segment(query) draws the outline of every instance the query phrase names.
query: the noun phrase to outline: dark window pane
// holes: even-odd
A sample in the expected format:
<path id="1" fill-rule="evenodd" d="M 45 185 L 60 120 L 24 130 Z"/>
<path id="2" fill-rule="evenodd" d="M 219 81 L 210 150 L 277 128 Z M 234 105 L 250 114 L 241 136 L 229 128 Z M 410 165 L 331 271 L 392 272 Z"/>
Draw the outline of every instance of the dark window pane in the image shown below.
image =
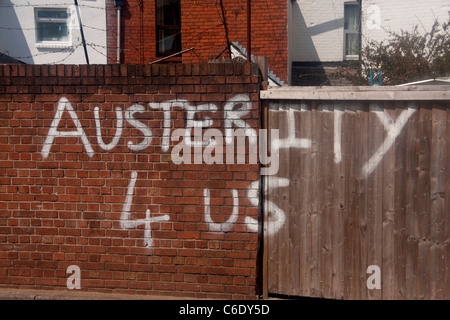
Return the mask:
<path id="1" fill-rule="evenodd" d="M 157 26 L 180 26 L 180 0 L 156 0 L 157 8 Z"/>
<path id="2" fill-rule="evenodd" d="M 345 55 L 359 55 L 359 35 L 356 33 L 348 33 L 346 34 L 345 45 Z"/>
<path id="3" fill-rule="evenodd" d="M 356 31 L 358 31 L 360 22 L 359 10 L 358 5 L 354 4 L 350 5 L 348 4 L 344 6 L 344 29 L 350 29 Z"/>
<path id="4" fill-rule="evenodd" d="M 66 23 L 41 22 L 37 22 L 37 42 L 50 41 L 69 41 L 69 32 Z"/>
<path id="5" fill-rule="evenodd" d="M 162 56 L 181 51 L 181 21 L 180 0 L 156 0 L 156 21 L 157 43 L 157 55 Z"/>
<path id="6" fill-rule="evenodd" d="M 344 54 L 350 58 L 349 56 L 358 56 L 360 44 L 359 45 L 360 23 L 361 23 L 360 18 L 360 7 L 358 3 L 345 3 L 344 6 L 344 29 L 345 41 Z"/>
<path id="7" fill-rule="evenodd" d="M 160 53 L 164 53 L 175 52 L 181 51 L 181 48 L 180 41 L 177 40 L 180 38 L 179 31 L 177 30 L 159 30 L 159 37 L 158 48 Z"/>
<path id="8" fill-rule="evenodd" d="M 38 13 L 38 18 L 47 19 L 66 19 L 68 18 L 68 14 L 66 10 L 39 10 Z"/>

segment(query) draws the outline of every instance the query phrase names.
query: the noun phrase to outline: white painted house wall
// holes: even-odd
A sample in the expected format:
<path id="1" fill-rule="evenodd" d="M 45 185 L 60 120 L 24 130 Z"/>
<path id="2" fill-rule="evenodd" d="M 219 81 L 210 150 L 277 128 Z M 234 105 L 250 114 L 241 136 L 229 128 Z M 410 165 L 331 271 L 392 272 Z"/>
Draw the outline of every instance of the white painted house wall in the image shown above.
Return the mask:
<path id="1" fill-rule="evenodd" d="M 291 61 L 297 61 L 310 62 L 314 61 L 329 62 L 336 62 L 344 60 L 343 44 L 344 40 L 344 3 L 356 1 L 342 0 L 293 0 L 289 30 L 289 37 L 290 57 Z M 382 40 L 387 38 L 389 31 L 412 30 L 417 24 L 420 31 L 424 33 L 430 30 L 433 23 L 437 18 L 441 23 L 447 21 L 450 8 L 450 0 L 362 0 L 361 9 L 361 24 L 362 44 L 370 40 Z"/>
<path id="2" fill-rule="evenodd" d="M 86 61 L 76 8 L 72 0 L 65 1 L 53 0 L 0 0 L 0 52 L 29 64 L 85 64 Z M 106 11 L 105 0 L 78 0 L 79 10 L 86 42 L 89 60 L 90 64 L 107 64 L 106 31 Z M 68 13 L 68 24 L 69 32 L 68 41 L 40 43 L 37 41 L 36 18 L 36 8 L 54 9 L 66 9 Z"/>
<path id="3" fill-rule="evenodd" d="M 292 26 L 290 29 L 289 40 L 292 51 L 292 61 L 337 61 L 342 60 L 343 54 L 343 24 L 344 0 L 336 0 L 332 1 L 326 0 L 297 0 L 292 2 Z"/>
<path id="4" fill-rule="evenodd" d="M 436 18 L 441 24 L 447 21 L 450 8 L 450 0 L 412 0 L 408 1 L 404 0 L 400 1 L 380 0 L 362 0 L 362 24 L 363 44 L 366 39 L 381 41 L 387 38 L 389 31 L 399 32 L 400 30 L 411 31 L 417 26 L 419 32 L 424 33 L 429 32 Z"/>

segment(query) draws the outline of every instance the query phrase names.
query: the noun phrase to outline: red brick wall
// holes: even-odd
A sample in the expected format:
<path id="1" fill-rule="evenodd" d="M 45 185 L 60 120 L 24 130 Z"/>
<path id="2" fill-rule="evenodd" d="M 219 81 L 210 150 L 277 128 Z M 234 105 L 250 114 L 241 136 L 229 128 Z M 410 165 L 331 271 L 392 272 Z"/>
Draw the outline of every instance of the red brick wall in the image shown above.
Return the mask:
<path id="1" fill-rule="evenodd" d="M 121 32 L 120 37 L 121 59 L 121 63 L 130 64 L 142 64 L 151 62 L 156 59 L 156 33 L 155 28 L 156 24 L 155 13 L 155 1 L 140 1 L 134 0 L 128 1 L 126 0 L 124 5 L 121 10 Z M 107 18 L 107 49 L 108 63 L 117 63 L 117 10 L 114 5 L 114 0 L 106 0 Z"/>
<path id="2" fill-rule="evenodd" d="M 239 117 L 255 129 L 259 128 L 259 80 L 253 64 L 174 64 L 170 65 L 100 65 L 96 66 L 52 65 L 0 65 L 0 286 L 45 289 L 66 289 L 66 269 L 71 264 L 81 268 L 81 290 L 143 294 L 155 294 L 209 298 L 254 298 L 257 293 L 258 234 L 248 224 L 248 217 L 257 219 L 259 210 L 248 199 L 250 183 L 259 179 L 259 164 L 173 164 L 171 156 L 174 140 L 164 150 L 165 114 L 159 103 L 171 100 L 184 101 L 193 110 L 206 105 L 206 111 L 195 113 L 194 120 L 212 119 L 211 126 L 223 130 L 225 123 L 224 106 L 240 96 L 234 107 L 241 111 L 248 98 L 250 109 Z M 187 107 L 172 107 L 169 131 L 187 128 Z M 148 208 L 153 223 L 123 226 L 139 219 L 145 219 Z M 122 131 L 114 147 L 114 139 L 118 125 L 117 114 L 123 119 Z M 104 144 L 113 143 L 110 151 L 99 142 L 98 127 Z M 235 222 L 224 224 L 234 213 L 238 214 Z M 60 119 L 56 116 L 58 108 L 62 111 Z M 52 123 L 56 126 L 50 136 Z M 208 210 L 213 223 L 207 219 Z"/>
<path id="3" fill-rule="evenodd" d="M 218 0 L 209 1 L 183 0 L 181 4 L 182 20 L 182 48 L 187 49 L 194 47 L 193 51 L 183 54 L 182 61 L 186 63 L 201 63 L 217 57 L 226 48 L 226 40 L 220 4 Z M 252 0 L 252 54 L 255 55 L 268 57 L 269 67 L 282 81 L 287 81 L 288 66 L 287 53 L 287 0 Z M 144 1 L 141 6 L 137 0 L 127 0 L 122 13 L 122 58 L 124 63 L 147 63 L 156 60 L 155 1 Z M 244 49 L 247 45 L 247 2 L 242 0 L 223 0 L 229 34 L 230 41 L 238 41 Z M 116 10 L 113 5 L 114 0 L 107 0 L 108 10 L 108 60 L 111 64 L 116 62 L 116 49 L 117 21 Z M 227 56 L 227 51 L 222 56 Z"/>

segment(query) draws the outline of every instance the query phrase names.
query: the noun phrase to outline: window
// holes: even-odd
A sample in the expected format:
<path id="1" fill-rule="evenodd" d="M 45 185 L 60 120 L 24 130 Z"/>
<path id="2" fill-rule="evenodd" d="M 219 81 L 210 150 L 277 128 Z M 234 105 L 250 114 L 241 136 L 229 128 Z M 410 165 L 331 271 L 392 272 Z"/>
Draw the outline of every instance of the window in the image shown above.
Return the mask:
<path id="1" fill-rule="evenodd" d="M 157 48 L 157 56 L 166 56 L 181 51 L 181 19 L 180 0 L 156 0 L 156 16 Z"/>
<path id="2" fill-rule="evenodd" d="M 70 34 L 68 26 L 68 21 L 70 15 L 68 9 L 36 9 L 35 13 L 36 31 L 36 40 L 37 44 L 63 44 L 70 45 Z"/>
<path id="3" fill-rule="evenodd" d="M 346 60 L 352 60 L 359 59 L 360 45 L 360 7 L 358 2 L 344 3 L 344 56 Z"/>

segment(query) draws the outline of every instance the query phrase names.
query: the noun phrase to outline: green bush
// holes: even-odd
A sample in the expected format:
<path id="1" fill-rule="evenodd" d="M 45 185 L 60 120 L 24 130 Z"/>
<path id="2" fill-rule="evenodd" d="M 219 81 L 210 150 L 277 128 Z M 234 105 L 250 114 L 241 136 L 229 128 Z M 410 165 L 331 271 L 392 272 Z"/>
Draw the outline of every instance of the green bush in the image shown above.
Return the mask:
<path id="1" fill-rule="evenodd" d="M 394 85 L 428 79 L 433 79 L 440 77 L 450 76 L 450 37 L 449 33 L 450 25 L 450 11 L 448 22 L 441 24 L 437 21 L 433 24 L 431 31 L 421 34 L 417 25 L 412 31 L 389 32 L 389 38 L 385 41 L 368 41 L 362 48 L 360 61 L 355 65 L 357 72 L 345 72 L 345 76 L 351 80 L 354 85 L 369 85 L 368 79 L 369 69 L 371 66 L 377 72 L 377 68 L 381 65 L 382 73 L 382 85 Z"/>

